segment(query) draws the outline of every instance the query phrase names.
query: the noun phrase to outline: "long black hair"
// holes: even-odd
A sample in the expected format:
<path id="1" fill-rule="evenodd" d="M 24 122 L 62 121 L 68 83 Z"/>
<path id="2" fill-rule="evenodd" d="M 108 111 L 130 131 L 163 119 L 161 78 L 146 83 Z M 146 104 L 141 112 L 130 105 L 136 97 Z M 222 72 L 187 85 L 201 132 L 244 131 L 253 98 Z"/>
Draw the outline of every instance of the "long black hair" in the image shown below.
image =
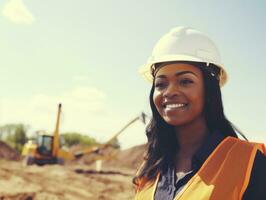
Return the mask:
<path id="1" fill-rule="evenodd" d="M 143 164 L 136 176 L 134 177 L 133 182 L 134 184 L 139 185 L 139 181 L 143 178 L 150 180 L 155 179 L 158 172 L 164 170 L 165 164 L 169 159 L 172 159 L 178 150 L 178 145 L 175 133 L 174 126 L 167 124 L 160 115 L 157 110 L 153 101 L 153 95 L 155 88 L 154 81 L 149 96 L 150 105 L 152 112 L 152 118 L 146 129 L 146 135 L 148 139 L 147 149 Z M 203 75 L 205 92 L 205 98 L 204 113 L 208 129 L 211 133 L 218 130 L 225 136 L 237 137 L 236 130 L 246 139 L 241 132 L 236 129 L 229 120 L 225 117 L 222 100 L 221 90 L 219 84 L 219 77 L 220 69 L 216 66 L 212 64 L 206 65 L 206 63 L 190 62 L 181 62 L 186 63 L 199 67 Z"/>

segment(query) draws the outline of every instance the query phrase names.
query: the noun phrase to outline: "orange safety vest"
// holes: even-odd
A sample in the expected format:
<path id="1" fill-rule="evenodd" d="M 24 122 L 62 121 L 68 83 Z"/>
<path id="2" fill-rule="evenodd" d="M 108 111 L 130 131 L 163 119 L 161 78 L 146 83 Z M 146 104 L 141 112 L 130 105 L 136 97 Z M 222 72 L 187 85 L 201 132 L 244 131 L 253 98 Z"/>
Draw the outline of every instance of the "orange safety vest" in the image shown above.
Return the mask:
<path id="1" fill-rule="evenodd" d="M 241 200 L 248 185 L 254 160 L 257 150 L 259 150 L 266 155 L 266 150 L 264 144 L 256 143 L 252 143 L 229 136 L 222 141 L 205 161 L 199 170 L 188 182 L 173 200 Z M 148 182 L 144 180 L 140 180 L 141 185 L 145 186 L 141 188 L 137 188 L 137 192 L 134 200 L 153 200 L 157 185 L 160 175 L 158 174 L 154 182 Z"/>

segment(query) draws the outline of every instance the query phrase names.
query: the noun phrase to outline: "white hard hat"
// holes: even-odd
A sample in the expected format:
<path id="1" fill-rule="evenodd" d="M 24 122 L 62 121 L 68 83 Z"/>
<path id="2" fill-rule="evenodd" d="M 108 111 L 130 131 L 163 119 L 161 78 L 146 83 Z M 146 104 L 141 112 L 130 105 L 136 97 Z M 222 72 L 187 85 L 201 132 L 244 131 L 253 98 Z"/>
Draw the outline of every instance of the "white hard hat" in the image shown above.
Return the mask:
<path id="1" fill-rule="evenodd" d="M 227 74 L 224 69 L 221 63 L 220 55 L 218 50 L 214 43 L 211 39 L 201 32 L 191 28 L 185 27 L 176 27 L 171 30 L 160 39 L 155 46 L 152 52 L 151 56 L 148 60 L 146 64 L 141 67 L 140 72 L 144 78 L 150 82 L 153 82 L 152 69 L 156 63 L 176 61 L 183 61 L 202 62 L 207 64 L 206 67 L 208 67 L 210 63 L 215 65 L 220 68 L 219 81 L 220 79 L 220 86 L 223 86 L 227 80 Z"/>

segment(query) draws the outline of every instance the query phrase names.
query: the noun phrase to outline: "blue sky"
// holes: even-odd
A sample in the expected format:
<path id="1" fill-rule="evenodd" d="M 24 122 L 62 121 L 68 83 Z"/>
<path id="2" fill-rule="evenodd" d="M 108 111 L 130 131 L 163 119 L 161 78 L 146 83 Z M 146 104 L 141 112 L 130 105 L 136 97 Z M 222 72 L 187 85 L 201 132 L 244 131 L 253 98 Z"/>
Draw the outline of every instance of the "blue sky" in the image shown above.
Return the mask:
<path id="1" fill-rule="evenodd" d="M 107 1 L 67 0 L 0 0 L 0 7 L 0 71 L 1 75 L 0 82 L 0 124 L 21 122 L 31 125 L 31 131 L 39 129 L 52 130 L 54 126 L 56 107 L 57 102 L 63 102 L 63 119 L 61 127 L 61 131 L 78 131 L 92 135 L 102 141 L 106 140 L 126 123 L 143 111 L 149 112 L 148 95 L 150 87 L 138 74 L 138 67 L 145 63 L 158 39 L 173 27 L 182 25 L 193 27 L 204 32 L 214 40 L 220 51 L 223 63 L 229 75 L 229 83 L 222 89 L 225 112 L 228 118 L 245 133 L 248 138 L 266 143 L 266 93 L 264 89 L 266 85 L 265 73 L 266 31 L 264 19 L 266 19 L 265 9 L 266 5 L 265 1 L 228 1 L 218 1 L 206 0 L 196 1 L 188 0 L 144 1 L 111 0 Z M 144 127 L 139 121 L 126 131 L 119 139 L 125 148 L 145 141 Z"/>

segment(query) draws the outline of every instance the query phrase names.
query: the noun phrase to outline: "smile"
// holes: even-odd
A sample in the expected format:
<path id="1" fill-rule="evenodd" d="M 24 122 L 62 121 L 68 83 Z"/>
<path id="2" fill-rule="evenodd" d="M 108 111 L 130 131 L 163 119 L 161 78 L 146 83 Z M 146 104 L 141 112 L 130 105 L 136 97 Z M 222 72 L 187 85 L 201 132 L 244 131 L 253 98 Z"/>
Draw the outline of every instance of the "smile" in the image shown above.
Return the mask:
<path id="1" fill-rule="evenodd" d="M 163 106 L 165 108 L 163 109 L 170 110 L 183 108 L 187 106 L 187 104 L 183 104 L 173 103 L 171 104 L 167 104 Z"/>

